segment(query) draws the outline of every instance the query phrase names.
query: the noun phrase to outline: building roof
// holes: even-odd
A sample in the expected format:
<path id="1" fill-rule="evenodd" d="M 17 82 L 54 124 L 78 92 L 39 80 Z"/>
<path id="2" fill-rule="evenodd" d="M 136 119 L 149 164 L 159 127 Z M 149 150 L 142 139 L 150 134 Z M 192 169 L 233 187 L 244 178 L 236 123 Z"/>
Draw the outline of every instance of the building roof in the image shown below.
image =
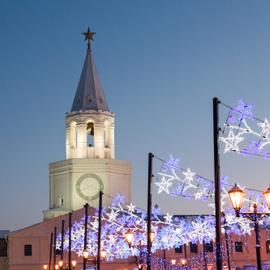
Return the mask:
<path id="1" fill-rule="evenodd" d="M 6 236 L 9 232 L 9 230 L 0 230 L 0 239 L 2 239 L 6 237 Z"/>
<path id="2" fill-rule="evenodd" d="M 109 109 L 107 103 L 98 74 L 96 66 L 93 57 L 90 46 L 88 46 L 85 60 L 84 64 L 77 89 L 72 105 L 71 112 L 84 111 L 89 110 L 100 111 L 104 111 L 109 112 Z"/>

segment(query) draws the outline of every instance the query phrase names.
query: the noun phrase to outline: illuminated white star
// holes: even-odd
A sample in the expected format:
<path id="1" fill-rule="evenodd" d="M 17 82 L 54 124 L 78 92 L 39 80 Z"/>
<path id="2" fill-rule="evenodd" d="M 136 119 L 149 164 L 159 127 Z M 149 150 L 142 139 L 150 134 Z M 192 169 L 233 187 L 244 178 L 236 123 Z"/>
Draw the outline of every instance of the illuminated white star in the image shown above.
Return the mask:
<path id="1" fill-rule="evenodd" d="M 193 176 L 196 174 L 193 172 L 188 168 L 184 173 L 183 171 L 183 175 L 185 175 L 185 180 L 187 180 L 191 182 L 193 180 Z"/>
<path id="2" fill-rule="evenodd" d="M 110 213 L 107 214 L 109 218 L 109 221 L 112 222 L 116 221 L 117 215 L 119 213 L 116 212 L 112 209 Z"/>
<path id="3" fill-rule="evenodd" d="M 261 132 L 261 136 L 263 136 L 267 138 L 269 137 L 270 131 L 270 125 L 268 119 L 265 118 L 264 122 L 262 123 L 258 123 L 258 126 L 262 129 Z"/>
<path id="4" fill-rule="evenodd" d="M 184 177 L 185 175 L 184 182 L 183 191 L 184 191 L 194 186 L 190 183 L 194 180 L 193 178 L 195 174 L 196 173 L 192 172 L 189 168 L 184 172 L 183 173 Z"/>
<path id="5" fill-rule="evenodd" d="M 128 211 L 131 212 L 135 212 L 135 210 L 136 206 L 131 203 L 128 205 L 127 204 Z"/>
<path id="6" fill-rule="evenodd" d="M 165 217 L 164 215 L 164 218 L 167 223 L 171 223 L 172 222 L 172 218 L 173 216 L 168 213 L 167 213 Z"/>
<path id="7" fill-rule="evenodd" d="M 234 135 L 233 131 L 231 130 L 230 129 L 228 136 L 229 137 L 220 137 L 220 140 L 225 143 L 224 153 L 226 153 L 230 151 L 240 151 L 238 144 L 244 140 L 244 138 L 239 135 Z"/>
<path id="8" fill-rule="evenodd" d="M 172 184 L 171 180 L 175 177 L 173 176 L 163 174 L 159 174 L 162 175 L 162 178 L 160 182 L 155 182 L 155 184 L 159 187 L 158 192 L 158 194 L 162 193 L 163 191 L 167 193 L 168 195 L 169 193 L 169 188 Z M 168 179 L 165 178 L 168 177 Z"/>
<path id="9" fill-rule="evenodd" d="M 193 195 L 195 196 L 195 200 L 197 200 L 201 199 L 204 194 L 205 193 L 201 190 L 199 190 Z"/>
<path id="10" fill-rule="evenodd" d="M 99 225 L 98 219 L 96 219 L 92 222 L 90 222 L 93 228 L 94 229 L 98 229 L 98 225 Z"/>

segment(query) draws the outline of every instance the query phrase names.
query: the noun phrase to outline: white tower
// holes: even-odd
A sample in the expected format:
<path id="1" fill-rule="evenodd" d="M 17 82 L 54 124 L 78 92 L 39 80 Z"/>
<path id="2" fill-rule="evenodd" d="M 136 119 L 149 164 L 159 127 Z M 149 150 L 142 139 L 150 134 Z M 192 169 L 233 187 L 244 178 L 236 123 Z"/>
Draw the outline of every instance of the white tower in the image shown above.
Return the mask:
<path id="1" fill-rule="evenodd" d="M 109 204 L 112 197 L 119 193 L 124 194 L 128 202 L 130 201 L 131 175 L 131 164 L 127 161 L 114 160 L 114 114 L 109 110 L 94 61 L 91 49 L 90 41 L 95 33 L 89 30 L 84 34 L 88 44 L 86 57 L 77 89 L 72 105 L 71 112 L 66 114 L 66 160 L 56 162 L 49 164 L 50 178 L 50 209 L 43 212 L 46 219 L 61 215 L 80 208 L 87 202 L 93 207 L 97 207 L 99 191 L 101 190 L 105 193 L 104 200 L 104 205 Z"/>

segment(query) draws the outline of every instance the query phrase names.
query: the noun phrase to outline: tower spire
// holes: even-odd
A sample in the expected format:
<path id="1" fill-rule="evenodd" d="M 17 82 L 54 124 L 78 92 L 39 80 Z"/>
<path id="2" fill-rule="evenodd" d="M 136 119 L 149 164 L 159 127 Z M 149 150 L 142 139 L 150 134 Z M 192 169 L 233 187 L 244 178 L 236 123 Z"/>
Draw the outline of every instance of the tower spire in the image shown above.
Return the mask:
<path id="1" fill-rule="evenodd" d="M 87 42 L 88 47 L 86 56 L 80 79 L 74 99 L 72 105 L 71 112 L 80 111 L 92 110 L 97 111 L 104 111 L 109 112 L 109 109 L 107 103 L 98 74 L 91 50 L 91 41 L 93 41 L 93 37 L 95 34 L 95 32 L 91 32 L 89 26 L 87 31 L 83 33 Z"/>

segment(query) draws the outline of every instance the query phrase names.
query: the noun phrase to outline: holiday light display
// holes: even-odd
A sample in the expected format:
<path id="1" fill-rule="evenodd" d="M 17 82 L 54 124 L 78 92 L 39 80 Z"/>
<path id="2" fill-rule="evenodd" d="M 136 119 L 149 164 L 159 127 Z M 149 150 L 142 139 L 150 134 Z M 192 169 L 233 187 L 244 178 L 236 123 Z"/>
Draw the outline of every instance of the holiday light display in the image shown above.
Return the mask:
<path id="1" fill-rule="evenodd" d="M 101 246 L 106 252 L 106 260 L 122 259 L 131 256 L 137 256 L 145 264 L 147 252 L 147 214 L 132 203 L 126 206 L 122 195 L 118 195 L 112 201 L 111 205 L 102 210 L 102 225 Z M 152 245 L 152 252 L 170 249 L 192 243 L 209 243 L 215 240 L 215 221 L 214 216 L 176 216 L 169 213 L 162 215 L 158 207 L 153 207 L 152 230 L 155 235 Z M 225 145 L 224 154 L 231 151 L 244 154 L 260 155 L 270 159 L 270 153 L 266 152 L 270 144 L 270 125 L 267 119 L 262 121 L 254 117 L 252 112 L 253 106 L 247 105 L 241 100 L 236 108 L 231 108 L 224 126 L 223 135 L 219 139 Z M 165 193 L 172 196 L 178 196 L 207 202 L 208 206 L 214 209 L 214 185 L 213 181 L 197 174 L 189 168 L 185 169 L 180 166 L 180 159 L 171 156 L 168 161 L 164 161 L 155 181 L 158 194 Z M 237 218 L 234 213 L 229 203 L 228 191 L 232 186 L 227 181 L 227 177 L 221 177 L 221 200 L 222 210 L 226 216 L 226 224 L 222 224 L 222 231 L 241 236 L 250 234 L 253 229 L 251 222 L 243 217 Z M 83 256 L 84 244 L 84 218 L 73 223 L 71 233 L 71 250 L 79 256 Z M 97 256 L 98 211 L 93 215 L 88 216 L 87 250 L 90 256 Z M 246 196 L 243 208 L 248 210 L 255 202 L 263 213 L 269 210 L 263 201 L 262 192 L 246 188 Z M 198 254 L 190 258 L 190 265 L 202 265 L 202 260 L 212 263 L 214 259 L 213 254 Z M 167 259 L 153 256 L 154 265 L 171 264 Z M 68 231 L 64 236 L 64 249 L 68 251 Z M 125 237 L 127 233 L 134 233 L 129 244 Z M 270 218 L 265 218 L 263 226 L 269 226 Z M 57 235 L 57 247 L 60 248 L 61 235 Z M 257 141 L 251 140 L 253 137 L 257 138 Z M 224 248 L 224 244 L 222 250 L 225 254 Z"/>
<path id="2" fill-rule="evenodd" d="M 229 110 L 227 118 L 224 124 L 223 134 L 220 138 L 220 142 L 224 143 L 224 154 L 232 151 L 246 156 L 253 155 L 260 156 L 270 160 L 270 124 L 268 119 L 261 120 L 255 117 L 252 112 L 253 106 L 245 104 L 241 99 L 235 108 L 226 105 Z"/>
<path id="3" fill-rule="evenodd" d="M 213 181 L 195 173 L 190 168 L 186 169 L 180 166 L 180 159 L 170 156 L 169 160 L 163 162 L 160 171 L 157 175 L 155 183 L 157 190 L 157 194 L 165 193 L 169 195 L 177 197 L 178 196 L 187 198 L 192 199 L 204 201 L 214 210 L 214 183 Z M 244 203 L 244 210 L 249 210 L 252 205 L 256 203 L 261 211 L 268 211 L 267 205 L 264 201 L 262 192 L 260 191 L 248 188 L 245 188 L 246 192 L 246 197 Z M 229 198 L 227 191 L 232 188 L 232 185 L 227 182 L 228 177 L 221 177 L 221 203 L 222 211 L 226 212 L 227 215 L 233 214 Z"/>
<path id="4" fill-rule="evenodd" d="M 102 214 L 102 248 L 106 250 L 106 260 L 121 259 L 130 256 L 140 256 L 146 253 L 146 247 L 147 243 L 146 234 L 147 225 L 145 212 L 137 208 L 132 204 L 125 206 L 123 195 L 118 195 L 112 202 L 110 206 L 103 209 Z M 168 213 L 165 215 L 161 215 L 159 210 L 156 206 L 153 210 L 152 230 L 156 234 L 152 246 L 152 252 L 164 249 L 170 249 L 190 243 L 209 243 L 214 240 L 215 234 L 215 221 L 213 216 L 173 216 Z M 82 256 L 84 248 L 84 216 L 81 220 L 73 223 L 71 235 L 72 241 L 71 250 Z M 98 213 L 88 217 L 88 236 L 87 249 L 90 256 L 96 256 L 97 247 Z M 227 230 L 231 231 L 240 235 L 250 233 L 252 229 L 244 219 L 235 220 L 234 215 L 229 215 L 225 217 L 229 221 L 226 226 Z M 125 238 L 126 231 L 133 232 L 134 236 L 130 245 L 130 247 Z M 68 231 L 64 236 L 64 249 L 68 250 Z M 58 235 L 57 247 L 60 248 L 61 235 Z"/>

